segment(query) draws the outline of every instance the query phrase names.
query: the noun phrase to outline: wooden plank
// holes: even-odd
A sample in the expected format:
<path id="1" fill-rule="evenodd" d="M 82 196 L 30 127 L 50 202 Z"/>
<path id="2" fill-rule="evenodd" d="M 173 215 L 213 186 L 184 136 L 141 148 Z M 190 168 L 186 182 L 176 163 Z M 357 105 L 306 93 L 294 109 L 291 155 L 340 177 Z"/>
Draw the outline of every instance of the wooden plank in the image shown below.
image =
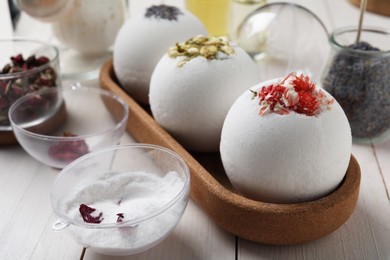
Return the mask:
<path id="1" fill-rule="evenodd" d="M 55 240 L 48 239 L 43 249 L 40 241 L 45 240 L 46 232 L 46 228 L 53 221 L 50 217 L 52 211 L 49 199 L 49 193 L 51 185 L 59 171 L 48 167 L 36 161 L 27 154 L 18 146 L 6 147 L 0 150 L 0 164 L 2 168 L 0 172 L 0 189 L 3 193 L 0 197 L 0 205 L 2 212 L 0 215 L 0 259 L 29 259 L 31 255 L 35 255 L 36 259 L 44 259 L 49 251 L 52 252 L 51 256 L 66 255 L 79 256 L 79 246 L 75 247 L 74 242 L 68 239 L 65 233 L 58 234 Z M 78 249 L 75 254 L 72 253 L 74 248 Z"/>
<path id="2" fill-rule="evenodd" d="M 374 145 L 374 149 L 380 173 L 381 173 L 386 189 L 386 194 L 390 204 L 390 140 L 386 141 L 387 142 L 376 144 Z"/>

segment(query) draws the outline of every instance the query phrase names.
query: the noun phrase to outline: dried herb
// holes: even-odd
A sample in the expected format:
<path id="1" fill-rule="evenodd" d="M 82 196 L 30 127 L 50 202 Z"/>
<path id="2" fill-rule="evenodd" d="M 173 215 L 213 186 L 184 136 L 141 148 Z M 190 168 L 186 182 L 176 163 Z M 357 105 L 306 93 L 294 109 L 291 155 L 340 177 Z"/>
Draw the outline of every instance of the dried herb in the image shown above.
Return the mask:
<path id="1" fill-rule="evenodd" d="M 168 20 L 172 21 L 173 20 L 177 21 L 179 15 L 183 15 L 183 13 L 177 7 L 164 5 L 153 5 L 146 10 L 145 17 L 147 18 L 151 18 Z"/>
<path id="2" fill-rule="evenodd" d="M 49 59 L 45 56 L 41 56 L 37 58 L 33 54 L 26 59 L 20 54 L 19 54 L 10 58 L 11 62 L 5 65 L 0 71 L 0 126 L 9 126 L 8 111 L 13 102 L 25 94 L 39 90 L 43 88 L 53 87 L 57 86 L 57 75 L 55 71 L 52 67 L 48 67 L 41 69 L 37 69 L 49 63 Z M 17 77 L 10 78 L 4 77 L 14 73 L 26 72 L 31 70 L 31 73 L 26 73 Z"/>
<path id="3" fill-rule="evenodd" d="M 185 42 L 181 43 L 175 43 L 177 44 L 169 49 L 168 54 L 170 58 L 185 57 L 177 64 L 178 68 L 183 66 L 192 59 L 200 56 L 205 58 L 209 60 L 220 59 L 226 59 L 226 56 L 230 56 L 236 53 L 234 49 L 230 44 L 226 37 L 207 37 L 202 35 L 191 38 Z M 218 56 L 218 53 L 223 53 L 225 56 Z"/>
<path id="4" fill-rule="evenodd" d="M 60 141 L 56 144 L 50 147 L 48 152 L 50 157 L 51 157 L 60 161 L 66 162 L 70 162 L 88 153 L 90 151 L 89 150 L 88 146 L 84 140 L 63 140 L 65 141 Z M 62 135 L 65 137 L 72 137 L 77 136 L 77 135 L 67 132 L 66 132 Z"/>
<path id="5" fill-rule="evenodd" d="M 309 77 L 302 74 L 298 75 L 295 73 L 290 73 L 288 76 L 278 83 L 262 87 L 259 92 L 251 91 L 254 95 L 254 97 L 258 96 L 260 107 L 259 114 L 264 115 L 270 113 L 276 113 L 282 115 L 288 114 L 292 111 L 309 116 L 313 116 L 317 115 L 325 109 L 329 109 L 334 100 L 333 98 L 328 98 L 322 90 L 317 88 L 313 82 L 311 82 Z"/>
<path id="6" fill-rule="evenodd" d="M 380 50 L 366 42 L 358 42 L 360 43 L 347 46 L 348 50 L 341 50 L 333 59 L 323 81 L 323 87 L 331 94 L 335 97 L 345 112 L 351 126 L 352 136 L 359 138 L 369 138 L 377 136 L 381 134 L 390 128 L 390 56 L 375 55 L 361 55 L 358 51 L 368 51 L 375 53 Z M 351 50 L 358 50 L 357 53 Z"/>
<path id="7" fill-rule="evenodd" d="M 103 220 L 102 215 L 104 213 L 100 212 L 98 216 L 95 217 L 91 215 L 92 213 L 96 211 L 96 209 L 94 208 L 92 208 L 84 204 L 80 204 L 79 209 L 79 211 L 84 221 L 84 222 L 89 223 L 99 224 Z"/>

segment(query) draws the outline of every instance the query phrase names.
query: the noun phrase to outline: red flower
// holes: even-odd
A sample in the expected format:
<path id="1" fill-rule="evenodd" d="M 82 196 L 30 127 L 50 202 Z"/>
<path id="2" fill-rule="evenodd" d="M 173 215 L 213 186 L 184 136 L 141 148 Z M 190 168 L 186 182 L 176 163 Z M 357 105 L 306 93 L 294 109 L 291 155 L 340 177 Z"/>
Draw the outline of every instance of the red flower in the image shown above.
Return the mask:
<path id="1" fill-rule="evenodd" d="M 309 76 L 303 75 L 298 75 L 295 73 L 291 73 L 277 84 L 267 86 L 263 86 L 257 95 L 259 99 L 260 109 L 258 114 L 263 115 L 272 112 L 283 115 L 287 114 L 291 111 L 301 114 L 304 114 L 310 116 L 316 116 L 320 111 L 321 105 L 325 105 L 328 106 L 333 103 L 334 99 L 329 99 L 321 90 L 317 90 L 315 84 L 311 82 Z"/>

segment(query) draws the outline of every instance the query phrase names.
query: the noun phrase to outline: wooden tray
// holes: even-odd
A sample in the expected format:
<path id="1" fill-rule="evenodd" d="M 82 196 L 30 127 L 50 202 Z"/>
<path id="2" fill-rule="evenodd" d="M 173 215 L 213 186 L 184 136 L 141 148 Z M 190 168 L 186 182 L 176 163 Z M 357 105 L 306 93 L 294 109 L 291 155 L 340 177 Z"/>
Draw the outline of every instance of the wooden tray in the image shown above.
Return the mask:
<path id="1" fill-rule="evenodd" d="M 122 90 L 116 80 L 113 69 L 112 61 L 108 61 L 100 71 L 100 83 L 102 88 L 110 90 L 122 97 L 129 106 L 129 118 L 127 129 L 138 142 L 149 143 L 164 146 L 178 153 L 187 163 L 191 173 L 191 187 L 190 196 L 220 227 L 240 237 L 257 242 L 277 245 L 302 243 L 320 238 L 334 231 L 348 219 L 356 206 L 359 192 L 360 178 L 360 169 L 356 160 L 352 155 L 346 175 L 340 187 L 330 195 L 314 201 L 296 204 L 274 204 L 251 200 L 235 193 L 224 171 L 218 153 L 214 154 L 207 153 L 203 154 L 191 154 L 187 151 L 153 119 L 147 107 L 143 108 Z"/>
<path id="2" fill-rule="evenodd" d="M 11 145 L 16 144 L 18 143 L 15 136 L 14 135 L 12 130 L 8 131 L 0 131 L 0 145 Z"/>

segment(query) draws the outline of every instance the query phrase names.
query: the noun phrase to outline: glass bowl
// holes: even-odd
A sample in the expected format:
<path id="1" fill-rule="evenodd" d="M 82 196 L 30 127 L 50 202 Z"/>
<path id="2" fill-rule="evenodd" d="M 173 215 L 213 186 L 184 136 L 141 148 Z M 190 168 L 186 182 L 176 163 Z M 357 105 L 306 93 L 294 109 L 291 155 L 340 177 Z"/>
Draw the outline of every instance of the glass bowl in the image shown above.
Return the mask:
<path id="1" fill-rule="evenodd" d="M 102 89 L 78 85 L 46 89 L 27 94 L 14 102 L 9 111 L 9 116 L 13 131 L 19 144 L 35 159 L 49 166 L 56 168 L 62 168 L 72 161 L 85 154 L 117 143 L 124 132 L 128 117 L 128 108 L 125 102 L 117 95 Z"/>
<path id="2" fill-rule="evenodd" d="M 60 85 L 60 80 L 58 50 L 56 47 L 42 42 L 28 39 L 0 39 L 0 117 L 0 132 L 8 132 L 12 130 L 8 116 L 8 112 L 11 105 L 19 98 L 28 93 L 47 88 L 55 87 Z"/>
<path id="3" fill-rule="evenodd" d="M 190 174 L 187 165 L 180 156 L 168 149 L 156 145 L 140 144 L 131 144 L 129 145 L 118 145 L 88 154 L 71 163 L 60 172 L 51 189 L 51 202 L 54 213 L 59 218 L 53 226 L 55 231 L 67 230 L 73 239 L 78 243 L 89 250 L 108 255 L 130 255 L 142 252 L 156 245 L 169 235 L 182 217 L 189 198 L 190 182 Z"/>
<path id="4" fill-rule="evenodd" d="M 318 16 L 306 8 L 297 4 L 284 2 L 265 4 L 247 15 L 238 28 L 236 41 L 238 45 L 248 52 L 248 53 L 258 64 L 261 81 L 277 78 L 282 75 L 286 75 L 293 71 L 301 72 L 310 76 L 314 81 L 318 82 L 328 57 L 329 50 L 327 29 Z"/>

